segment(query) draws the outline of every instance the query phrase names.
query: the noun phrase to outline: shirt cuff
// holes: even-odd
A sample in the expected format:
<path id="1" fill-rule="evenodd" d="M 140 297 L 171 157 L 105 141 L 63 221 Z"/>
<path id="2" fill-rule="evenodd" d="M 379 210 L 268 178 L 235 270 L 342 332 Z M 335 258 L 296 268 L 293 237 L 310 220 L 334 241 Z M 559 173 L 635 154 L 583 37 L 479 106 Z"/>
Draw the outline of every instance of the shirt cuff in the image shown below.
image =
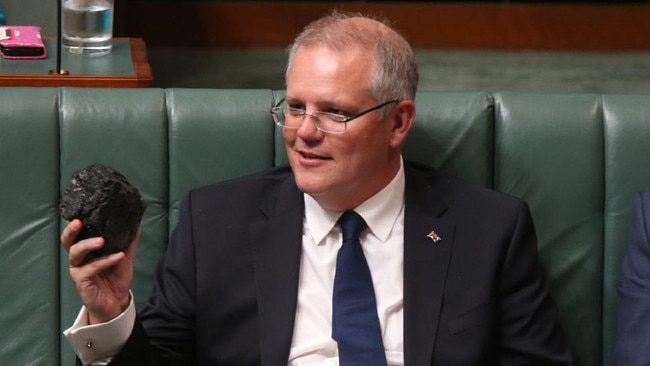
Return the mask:
<path id="1" fill-rule="evenodd" d="M 115 357 L 122 348 L 128 339 L 133 329 L 136 316 L 133 293 L 130 294 L 131 299 L 129 305 L 125 311 L 117 317 L 108 322 L 99 324 L 88 325 L 88 314 L 86 308 L 82 307 L 73 325 L 63 332 L 76 354 L 84 365 L 89 365 L 97 361 L 106 361 Z"/>

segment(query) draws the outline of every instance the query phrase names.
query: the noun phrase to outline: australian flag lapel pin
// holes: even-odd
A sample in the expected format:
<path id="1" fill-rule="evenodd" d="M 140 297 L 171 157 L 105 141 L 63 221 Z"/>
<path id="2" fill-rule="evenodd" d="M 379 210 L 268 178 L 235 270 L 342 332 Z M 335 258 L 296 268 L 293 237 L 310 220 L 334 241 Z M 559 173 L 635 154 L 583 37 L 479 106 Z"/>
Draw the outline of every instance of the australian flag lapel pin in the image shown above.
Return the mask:
<path id="1" fill-rule="evenodd" d="M 443 240 L 442 239 L 433 229 L 429 234 L 426 235 L 426 237 L 431 239 L 434 242 L 432 243 L 436 244 Z"/>

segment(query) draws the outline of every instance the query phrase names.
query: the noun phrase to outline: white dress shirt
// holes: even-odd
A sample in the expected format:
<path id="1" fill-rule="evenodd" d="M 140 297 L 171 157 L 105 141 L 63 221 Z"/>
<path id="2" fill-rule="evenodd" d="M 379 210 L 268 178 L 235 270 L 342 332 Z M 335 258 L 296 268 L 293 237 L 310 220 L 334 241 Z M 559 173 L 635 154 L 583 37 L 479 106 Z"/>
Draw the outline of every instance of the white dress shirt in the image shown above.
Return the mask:
<path id="1" fill-rule="evenodd" d="M 333 287 L 337 254 L 342 244 L 342 235 L 340 227 L 335 223 L 343 212 L 334 212 L 323 209 L 310 195 L 305 195 L 305 215 L 303 227 L 303 243 L 296 315 L 293 337 L 288 366 L 338 366 L 338 353 L 336 343 L 331 336 L 332 303 Z M 402 165 L 399 172 L 385 188 L 353 210 L 364 218 L 369 228 L 362 233 L 360 239 L 364 253 L 371 271 L 383 341 L 388 365 L 403 365 L 403 244 L 404 194 L 405 180 Z"/>
<path id="2" fill-rule="evenodd" d="M 127 309 L 120 315 L 114 319 L 108 322 L 99 324 L 89 325 L 88 318 L 88 313 L 83 306 L 73 325 L 64 331 L 64 334 L 70 343 L 74 351 L 81 361 L 83 365 L 91 365 L 96 366 L 108 364 L 111 359 L 117 355 L 126 342 L 132 331 L 136 315 L 133 295 L 131 292 L 131 300 Z"/>
<path id="3" fill-rule="evenodd" d="M 329 211 L 323 208 L 309 195 L 304 195 L 306 209 L 303 224 L 302 251 L 296 315 L 288 366 L 338 366 L 338 353 L 336 343 L 331 337 L 332 295 L 337 253 L 342 244 L 342 233 L 336 222 L 342 213 Z M 404 194 L 405 180 L 402 162 L 398 173 L 386 187 L 354 210 L 365 219 L 369 229 L 363 232 L 360 238 L 363 250 L 369 265 L 374 286 L 379 318 L 388 365 L 404 366 L 403 353 L 403 246 Z M 86 309 L 82 308 L 74 324 L 63 332 L 84 365 L 105 365 L 117 354 L 128 338 L 132 330 L 136 313 L 132 295 L 130 304 L 123 314 L 107 323 L 89 326 Z"/>

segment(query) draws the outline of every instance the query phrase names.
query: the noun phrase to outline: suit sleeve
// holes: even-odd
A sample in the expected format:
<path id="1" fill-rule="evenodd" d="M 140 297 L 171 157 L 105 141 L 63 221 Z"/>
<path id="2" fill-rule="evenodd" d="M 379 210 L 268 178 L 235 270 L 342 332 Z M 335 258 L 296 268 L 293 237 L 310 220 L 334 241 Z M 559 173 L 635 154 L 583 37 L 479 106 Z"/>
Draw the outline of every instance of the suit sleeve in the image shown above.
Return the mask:
<path id="1" fill-rule="evenodd" d="M 637 365 L 646 365 L 650 359 L 650 311 L 650 218 L 647 211 L 650 207 L 650 189 L 635 195 L 634 212 L 634 218 L 629 237 L 627 252 L 624 258 L 622 268 L 622 278 L 619 284 L 619 289 L 620 300 L 615 340 L 609 364 L 613 366 L 618 365 L 632 366 Z"/>
<path id="2" fill-rule="evenodd" d="M 557 308 L 550 296 L 547 275 L 539 259 L 533 222 L 527 204 L 521 203 L 513 233 L 503 263 L 500 284 L 499 303 L 500 340 L 499 365 L 571 365 L 572 357 L 566 343 L 565 336 L 559 324 Z"/>
<path id="3" fill-rule="evenodd" d="M 118 355 L 110 363 L 111 366 L 134 366 L 138 365 L 145 366 L 152 366 L 163 365 L 156 358 L 150 347 L 148 337 L 142 326 L 141 322 L 137 319 L 136 319 L 132 333 L 124 346 Z"/>

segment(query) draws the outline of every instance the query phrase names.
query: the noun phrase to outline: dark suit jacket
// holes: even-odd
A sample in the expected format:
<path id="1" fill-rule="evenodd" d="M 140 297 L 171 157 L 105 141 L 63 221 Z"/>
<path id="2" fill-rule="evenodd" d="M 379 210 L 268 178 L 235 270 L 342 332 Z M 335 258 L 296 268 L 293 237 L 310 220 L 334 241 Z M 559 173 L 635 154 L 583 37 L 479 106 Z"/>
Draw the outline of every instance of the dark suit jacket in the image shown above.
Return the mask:
<path id="1" fill-rule="evenodd" d="M 298 285 L 304 203 L 289 168 L 279 167 L 259 174 L 194 190 L 183 201 L 178 225 L 157 270 L 155 288 L 148 304 L 141 312 L 134 331 L 120 355 L 113 361 L 114 365 L 145 365 L 158 356 L 158 365 L 247 365 L 286 366 L 292 337 Z M 432 170 L 406 164 L 404 279 L 405 364 L 409 366 L 440 365 L 565 365 L 570 363 L 570 356 L 557 321 L 556 307 L 548 295 L 548 283 L 538 258 L 535 235 L 529 209 L 521 200 L 443 176 Z M 443 239 L 437 244 L 425 236 L 433 229 Z M 148 337 L 152 346 L 145 351 Z"/>
<path id="2" fill-rule="evenodd" d="M 619 285 L 620 303 L 616 336 L 610 359 L 610 365 L 634 366 L 650 364 L 650 213 L 650 188 L 635 196 L 634 207 L 634 218 L 630 233 L 627 252 L 623 262 L 623 274 Z"/>

